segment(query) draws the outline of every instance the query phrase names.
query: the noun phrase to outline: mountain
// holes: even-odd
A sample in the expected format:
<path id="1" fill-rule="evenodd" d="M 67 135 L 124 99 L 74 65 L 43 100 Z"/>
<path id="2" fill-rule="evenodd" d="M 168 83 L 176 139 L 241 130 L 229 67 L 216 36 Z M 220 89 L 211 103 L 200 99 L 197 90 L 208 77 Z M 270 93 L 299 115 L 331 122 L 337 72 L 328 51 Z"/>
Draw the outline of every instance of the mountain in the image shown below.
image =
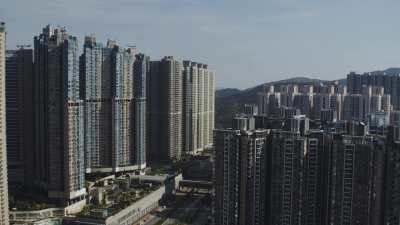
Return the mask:
<path id="1" fill-rule="evenodd" d="M 313 84 L 331 82 L 331 81 L 312 79 L 304 77 L 297 77 L 293 78 L 279 81 L 262 84 L 254 87 L 242 90 L 231 88 L 220 89 L 216 91 L 215 100 L 215 127 L 217 128 L 230 127 L 231 125 L 232 116 L 236 113 L 242 111 L 243 105 L 247 103 L 252 104 L 256 104 L 258 100 L 257 94 L 263 90 L 264 85 L 275 84 Z M 388 75 L 395 75 L 400 74 L 400 68 L 395 67 L 382 70 L 370 72 L 373 73 L 381 73 L 383 72 Z M 344 78 L 344 79 L 336 80 L 342 85 L 346 85 L 348 79 Z"/>
<path id="2" fill-rule="evenodd" d="M 216 128 L 229 127 L 231 126 L 231 120 L 233 115 L 238 112 L 242 111 L 243 105 L 247 103 L 254 104 L 258 102 L 257 94 L 263 90 L 264 85 L 279 84 L 311 84 L 324 83 L 329 82 L 324 80 L 312 79 L 304 77 L 297 77 L 293 78 L 279 81 L 266 83 L 250 88 L 242 90 L 229 88 L 217 90 L 215 96 L 215 124 Z"/>
<path id="3" fill-rule="evenodd" d="M 223 89 L 217 89 L 216 92 L 216 98 L 225 97 L 226 97 L 237 94 L 241 92 L 239 89 L 233 88 L 227 88 Z"/>
<path id="4" fill-rule="evenodd" d="M 388 75 L 396 75 L 400 74 L 400 68 L 392 67 L 394 68 L 389 68 L 385 70 L 381 71 L 381 70 L 371 72 L 372 74 L 377 73 L 381 73 L 383 72 Z"/>

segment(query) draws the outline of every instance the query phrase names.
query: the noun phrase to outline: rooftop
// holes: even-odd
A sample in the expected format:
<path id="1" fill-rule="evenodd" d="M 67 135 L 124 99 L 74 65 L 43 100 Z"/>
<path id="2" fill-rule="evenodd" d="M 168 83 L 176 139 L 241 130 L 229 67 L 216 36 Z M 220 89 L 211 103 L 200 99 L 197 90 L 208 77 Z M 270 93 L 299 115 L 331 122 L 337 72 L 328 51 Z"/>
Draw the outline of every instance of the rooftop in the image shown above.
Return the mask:
<path id="1" fill-rule="evenodd" d="M 155 184 L 151 182 L 143 182 L 141 183 L 132 185 L 127 189 L 123 189 L 122 185 L 118 185 L 112 188 L 100 189 L 104 194 L 104 200 L 99 204 L 93 203 L 86 206 L 78 215 L 80 217 L 84 217 L 98 219 L 105 219 L 109 217 L 118 213 L 146 196 L 159 188 L 161 184 Z M 116 179 L 114 183 L 118 183 L 119 179 Z"/>

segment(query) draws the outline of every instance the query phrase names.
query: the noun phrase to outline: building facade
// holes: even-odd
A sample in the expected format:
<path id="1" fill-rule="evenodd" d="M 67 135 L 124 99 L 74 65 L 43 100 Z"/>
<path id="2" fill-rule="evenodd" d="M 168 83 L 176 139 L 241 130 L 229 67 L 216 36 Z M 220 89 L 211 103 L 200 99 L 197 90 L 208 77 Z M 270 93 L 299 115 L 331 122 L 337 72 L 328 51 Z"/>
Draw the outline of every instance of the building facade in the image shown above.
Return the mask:
<path id="1" fill-rule="evenodd" d="M 135 57 L 134 49 L 124 49 L 109 44 L 108 48 L 112 49 L 112 85 L 111 114 L 112 134 L 111 138 L 112 148 L 112 166 L 115 171 L 128 170 L 134 169 L 134 160 L 131 153 L 131 149 L 132 141 L 131 137 L 132 133 L 131 128 L 132 124 L 131 122 L 133 98 L 133 65 Z"/>
<path id="2" fill-rule="evenodd" d="M 59 28 L 53 29 L 47 26 L 40 35 L 35 37 L 35 54 L 34 100 L 35 108 L 34 112 L 35 118 L 35 164 L 36 172 L 34 180 L 42 183 L 46 185 L 49 198 L 54 200 L 63 204 L 71 204 L 84 201 L 85 192 L 84 181 L 84 113 L 83 103 L 79 97 L 79 69 L 78 46 L 77 38 L 73 36 L 68 35 L 65 28 Z"/>
<path id="3" fill-rule="evenodd" d="M 332 143 L 332 136 L 321 131 L 311 131 L 306 134 L 306 151 L 304 156 L 303 179 L 302 191 L 303 191 L 302 197 L 301 216 L 301 224 L 308 225 L 329 224 L 327 219 L 328 215 L 327 207 L 329 200 L 328 190 L 330 178 L 330 147 Z"/>
<path id="4" fill-rule="evenodd" d="M 6 30 L 5 23 L 0 22 L 0 124 L 1 122 L 0 131 L 0 178 L 1 182 L 0 187 L 0 225 L 9 225 L 9 212 L 8 195 L 7 160 L 6 130 L 6 98 L 5 94 L 6 84 L 5 56 L 6 40 Z"/>
<path id="5" fill-rule="evenodd" d="M 84 116 L 85 144 L 84 146 L 85 150 L 85 167 L 87 172 L 90 172 L 92 168 L 99 168 L 107 164 L 108 156 L 106 153 L 111 145 L 107 143 L 106 131 L 108 131 L 106 126 L 108 121 L 107 120 L 107 102 L 104 100 L 102 92 L 102 77 L 103 47 L 101 43 L 97 43 L 95 37 L 91 36 L 85 38 L 85 42 L 83 48 L 83 54 L 80 59 L 80 78 L 81 98 L 84 102 L 85 105 L 84 110 L 85 116 Z"/>
<path id="6" fill-rule="evenodd" d="M 105 48 L 101 43 L 97 42 L 94 36 L 87 36 L 85 41 L 83 54 L 80 59 L 80 74 L 81 88 L 80 95 L 85 103 L 85 156 L 86 172 L 90 173 L 95 172 L 114 172 L 138 169 L 136 150 L 134 145 L 136 132 L 135 128 L 134 87 L 134 74 L 135 48 L 129 48 L 125 49 L 118 46 L 116 42 L 109 39 Z M 146 164 L 141 162 L 141 168 Z"/>
<path id="7" fill-rule="evenodd" d="M 147 78 L 150 72 L 150 57 L 143 54 L 137 54 L 136 59 L 134 63 L 134 76 L 133 80 L 134 90 L 134 108 L 133 112 L 134 116 L 133 127 L 134 132 L 133 137 L 133 158 L 135 159 L 135 163 L 141 168 L 146 168 L 146 147 L 147 137 L 146 139 L 147 129 L 146 107 L 147 101 Z"/>
<path id="8" fill-rule="evenodd" d="M 31 171 L 33 171 L 31 160 L 32 160 L 33 132 L 33 88 L 32 84 L 33 72 L 33 53 L 32 49 L 21 49 L 17 50 L 10 50 L 6 52 L 6 112 L 7 116 L 6 120 L 7 134 L 7 150 L 9 181 L 10 187 L 16 187 L 24 184 L 25 180 L 31 177 Z"/>
<path id="9" fill-rule="evenodd" d="M 180 160 L 182 156 L 182 82 L 182 63 L 171 56 L 168 56 L 159 61 L 150 61 L 149 93 L 148 109 L 149 123 L 149 139 L 158 141 L 149 141 L 148 143 L 149 157 L 152 162 L 158 160 L 163 161 Z"/>
<path id="10" fill-rule="evenodd" d="M 214 140 L 216 153 L 215 164 L 215 195 L 214 209 L 215 219 L 214 223 L 224 225 L 238 224 L 242 225 L 265 224 L 265 178 L 265 170 L 263 161 L 265 160 L 267 138 L 268 130 L 251 131 L 229 130 L 215 130 L 214 135 Z"/>
<path id="11" fill-rule="evenodd" d="M 306 152 L 306 141 L 304 137 L 301 137 L 299 133 L 278 131 L 271 134 L 271 138 L 268 144 L 268 156 L 266 164 L 268 173 L 267 179 L 269 184 L 266 190 L 266 199 L 267 204 L 266 209 L 266 224 L 280 224 L 285 225 L 300 224 L 301 218 L 301 212 L 303 193 L 303 182 L 304 176 L 303 172 L 304 164 L 304 156 Z"/>
<path id="12" fill-rule="evenodd" d="M 312 119 L 318 121 L 322 121 L 322 114 L 327 111 L 332 112 L 335 119 L 341 119 L 343 110 L 342 103 L 343 90 L 339 90 L 339 86 L 336 84 L 317 84 L 313 85 L 301 84 L 279 84 L 277 85 L 267 85 L 262 92 L 258 93 L 258 110 L 259 114 L 273 118 L 283 118 L 288 116 L 284 112 L 287 110 L 298 110 L 300 114 L 303 114 Z"/>
<path id="13" fill-rule="evenodd" d="M 370 73 L 358 74 L 354 72 L 350 72 L 347 76 L 347 83 L 349 94 L 361 94 L 364 86 L 379 86 L 384 88 L 384 94 L 391 96 L 390 102 L 395 110 L 400 110 L 400 78 L 399 74 L 393 73 L 387 72 L 389 73 L 383 72 L 376 72 Z"/>
<path id="14" fill-rule="evenodd" d="M 208 65 L 185 60 L 183 63 L 183 147 L 186 154 L 196 154 L 204 149 L 212 146 L 212 131 L 214 127 L 214 72 L 208 69 Z"/>
<path id="15" fill-rule="evenodd" d="M 162 140 L 157 142 L 151 141 L 147 143 L 150 161 L 161 161 L 180 160 L 183 155 L 189 154 L 194 155 L 199 153 L 203 150 L 209 148 L 213 145 L 214 114 L 215 94 L 215 72 L 209 69 L 207 64 L 193 62 L 188 60 L 180 61 L 171 56 L 168 56 L 159 61 L 152 61 L 150 64 L 150 74 L 147 86 L 147 104 L 148 108 L 147 119 L 149 129 L 147 131 L 149 140 Z"/>
<path id="16" fill-rule="evenodd" d="M 386 163 L 386 169 L 385 190 L 384 188 L 385 194 L 384 219 L 384 224 L 390 224 L 388 225 L 396 224 L 400 224 L 400 160 L 400 126 L 392 126 L 389 130 L 387 143 L 386 144 L 387 148 Z"/>
<path id="17" fill-rule="evenodd" d="M 385 144 L 378 139 L 368 136 L 353 136 L 341 135 L 334 137 L 332 148 L 332 165 L 330 190 L 329 215 L 330 224 L 382 224 L 383 216 L 383 209 L 382 205 L 384 197 L 383 185 L 384 179 Z"/>

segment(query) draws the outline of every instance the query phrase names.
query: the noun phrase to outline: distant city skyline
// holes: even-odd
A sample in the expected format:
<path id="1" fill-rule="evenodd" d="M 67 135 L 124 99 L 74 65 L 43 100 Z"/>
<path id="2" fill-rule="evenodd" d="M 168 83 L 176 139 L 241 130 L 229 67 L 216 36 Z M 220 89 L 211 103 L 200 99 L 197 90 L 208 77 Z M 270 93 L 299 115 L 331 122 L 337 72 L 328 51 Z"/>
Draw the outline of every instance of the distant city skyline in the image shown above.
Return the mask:
<path id="1" fill-rule="evenodd" d="M 173 55 L 183 59 L 189 58 L 195 61 L 213 62 L 212 67 L 216 69 L 218 76 L 216 82 L 217 87 L 247 88 L 261 83 L 298 76 L 304 76 L 329 80 L 343 78 L 350 71 L 362 72 L 378 70 L 400 66 L 400 60 L 397 54 L 400 50 L 400 31 L 396 27 L 400 16 L 397 12 L 400 2 L 392 1 L 365 1 L 355 0 L 323 1 L 271 0 L 267 1 L 255 0 L 248 2 L 233 0 L 226 1 L 196 0 L 171 0 L 167 1 L 155 0 L 119 0 L 111 2 L 102 0 L 70 1 L 58 1 L 40 0 L 34 1 L 4 0 L 0 7 L 0 19 L 8 24 L 8 34 L 7 47 L 12 50 L 18 44 L 33 44 L 32 37 L 47 23 L 64 26 L 79 37 L 80 51 L 84 36 L 93 33 L 104 43 L 108 37 L 117 39 L 119 43 L 137 46 L 139 50 L 156 59 L 160 59 L 165 55 Z"/>

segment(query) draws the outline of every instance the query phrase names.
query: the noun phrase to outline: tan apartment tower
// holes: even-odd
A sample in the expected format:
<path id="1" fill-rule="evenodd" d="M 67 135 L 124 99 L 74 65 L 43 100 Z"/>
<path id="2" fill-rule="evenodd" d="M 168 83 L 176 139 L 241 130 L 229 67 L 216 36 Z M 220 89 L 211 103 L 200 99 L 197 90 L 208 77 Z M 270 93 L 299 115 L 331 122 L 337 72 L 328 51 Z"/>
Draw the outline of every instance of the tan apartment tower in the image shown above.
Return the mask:
<path id="1" fill-rule="evenodd" d="M 208 69 L 208 65 L 206 64 L 198 63 L 190 61 L 183 61 L 183 147 L 186 153 L 195 155 L 207 148 L 211 147 L 213 142 L 214 116 L 214 95 L 215 91 L 214 82 L 214 72 Z"/>
<path id="2" fill-rule="evenodd" d="M 0 155 L 0 216 L 0 225 L 9 225 L 9 217 L 8 194 L 7 164 L 6 143 L 6 129 L 5 122 L 6 124 L 5 92 L 5 52 L 6 44 L 5 46 L 6 38 L 5 23 L 0 22 Z"/>
<path id="3" fill-rule="evenodd" d="M 177 60 L 173 56 L 168 56 L 159 61 L 151 61 L 150 63 L 149 92 L 149 99 L 148 103 L 149 109 L 149 140 L 148 145 L 150 161 L 167 161 L 180 160 L 182 153 L 182 68 L 182 62 Z"/>

